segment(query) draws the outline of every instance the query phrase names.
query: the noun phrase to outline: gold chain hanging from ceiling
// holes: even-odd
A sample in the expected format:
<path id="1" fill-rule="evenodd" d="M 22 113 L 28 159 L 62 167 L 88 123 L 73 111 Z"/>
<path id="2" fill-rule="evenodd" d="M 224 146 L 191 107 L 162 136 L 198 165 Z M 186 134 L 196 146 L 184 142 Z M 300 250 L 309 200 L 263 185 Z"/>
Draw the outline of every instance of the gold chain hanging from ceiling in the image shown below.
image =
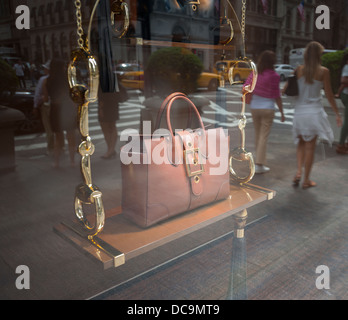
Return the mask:
<path id="1" fill-rule="evenodd" d="M 241 136 L 241 141 L 240 146 L 232 150 L 230 159 L 229 163 L 230 171 L 233 179 L 240 183 L 246 183 L 250 181 L 253 177 L 255 173 L 255 165 L 252 153 L 245 151 L 245 137 L 246 139 L 245 129 L 247 121 L 245 113 L 246 105 L 246 95 L 252 93 L 255 87 L 257 80 L 258 75 L 256 66 L 254 62 L 245 56 L 245 38 L 246 16 L 246 0 L 242 0 L 242 20 L 240 25 L 243 43 L 243 50 L 244 56 L 242 61 L 249 63 L 250 67 L 251 67 L 253 76 L 251 85 L 245 86 L 243 90 L 242 101 L 242 106 L 238 128 L 239 128 Z M 249 165 L 249 173 L 243 177 L 237 174 L 233 167 L 233 160 L 240 162 L 248 161 Z M 230 83 L 233 84 L 235 83 L 233 79 L 233 72 L 234 66 L 229 71 L 229 75 Z"/>
<path id="2" fill-rule="evenodd" d="M 68 69 L 68 77 L 70 89 L 70 94 L 72 99 L 78 106 L 78 112 L 79 130 L 81 135 L 82 141 L 78 149 L 81 156 L 81 172 L 85 181 L 76 187 L 75 198 L 75 214 L 84 227 L 86 235 L 91 238 L 98 234 L 104 227 L 105 217 L 104 209 L 102 199 L 102 194 L 97 186 L 92 183 L 91 164 L 91 157 L 94 153 L 95 149 L 89 134 L 88 115 L 88 107 L 89 103 L 97 100 L 99 84 L 99 72 L 97 63 L 94 56 L 90 53 L 88 43 L 88 37 L 85 42 L 83 38 L 84 34 L 82 25 L 81 0 L 75 0 L 77 22 L 78 48 L 72 52 L 71 59 Z M 83 205 L 95 205 L 95 225 L 91 227 L 84 213 Z M 79 77 L 78 69 L 84 66 L 88 71 L 88 77 L 87 82 Z M 99 1 L 97 0 L 95 8 Z"/>
<path id="3" fill-rule="evenodd" d="M 76 10 L 77 26 L 78 44 L 79 48 L 84 48 L 84 42 L 83 37 L 84 33 L 82 25 L 82 20 L 81 5 L 81 1 L 79 0 L 75 0 L 74 5 L 75 3 Z"/>

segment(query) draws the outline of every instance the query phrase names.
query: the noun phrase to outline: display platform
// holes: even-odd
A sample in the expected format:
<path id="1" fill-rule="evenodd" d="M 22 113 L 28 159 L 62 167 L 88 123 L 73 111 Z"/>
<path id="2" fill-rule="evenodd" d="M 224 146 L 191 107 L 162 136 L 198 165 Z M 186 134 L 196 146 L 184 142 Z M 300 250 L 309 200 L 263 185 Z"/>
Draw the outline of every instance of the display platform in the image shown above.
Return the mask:
<path id="1" fill-rule="evenodd" d="M 117 267 L 125 263 L 129 260 L 152 250 L 224 219 L 242 212 L 249 208 L 267 200 L 271 200 L 275 195 L 275 191 L 267 189 L 251 184 L 244 184 L 243 186 L 237 185 L 231 185 L 230 196 L 225 200 L 213 203 L 169 219 L 149 228 L 145 229 L 139 227 L 125 218 L 122 214 L 121 206 L 106 212 L 106 219 L 103 231 L 96 237 L 94 237 L 92 241 L 83 236 L 83 227 L 77 219 L 63 222 L 54 227 L 55 232 L 61 236 L 83 252 L 101 264 L 106 269 Z"/>

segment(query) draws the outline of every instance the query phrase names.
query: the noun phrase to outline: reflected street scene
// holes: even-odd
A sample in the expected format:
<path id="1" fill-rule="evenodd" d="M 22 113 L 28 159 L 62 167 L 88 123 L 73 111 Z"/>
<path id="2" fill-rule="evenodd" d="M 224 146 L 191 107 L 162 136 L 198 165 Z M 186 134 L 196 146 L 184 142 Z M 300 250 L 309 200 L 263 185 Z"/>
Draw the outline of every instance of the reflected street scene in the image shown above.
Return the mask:
<path id="1" fill-rule="evenodd" d="M 0 0 L 0 176 L 1 180 L 0 231 L 0 300 L 114 300 L 121 320 L 135 314 L 161 316 L 188 314 L 210 314 L 222 319 L 230 316 L 232 309 L 222 300 L 347 300 L 347 199 L 346 194 L 348 143 L 348 1 L 274 0 Z"/>

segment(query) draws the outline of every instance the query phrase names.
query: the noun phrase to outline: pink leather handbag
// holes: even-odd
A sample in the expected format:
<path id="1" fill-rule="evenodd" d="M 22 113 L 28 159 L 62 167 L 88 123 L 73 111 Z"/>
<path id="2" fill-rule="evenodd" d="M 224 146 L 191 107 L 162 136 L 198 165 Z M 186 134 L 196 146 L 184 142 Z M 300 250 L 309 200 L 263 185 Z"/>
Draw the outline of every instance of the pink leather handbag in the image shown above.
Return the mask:
<path id="1" fill-rule="evenodd" d="M 126 217 L 142 227 L 148 227 L 163 220 L 199 207 L 215 201 L 226 199 L 230 195 L 229 172 L 229 136 L 222 128 L 205 129 L 200 115 L 196 107 L 188 97 L 181 93 L 173 93 L 163 103 L 159 111 L 158 120 L 165 112 L 168 129 L 157 130 L 153 134 L 131 137 L 131 141 L 121 149 L 122 193 L 122 213 Z M 175 130 L 175 135 L 172 128 L 170 116 L 173 102 L 179 99 L 185 100 L 191 111 L 189 117 L 196 115 L 199 120 L 200 128 L 193 130 Z"/>

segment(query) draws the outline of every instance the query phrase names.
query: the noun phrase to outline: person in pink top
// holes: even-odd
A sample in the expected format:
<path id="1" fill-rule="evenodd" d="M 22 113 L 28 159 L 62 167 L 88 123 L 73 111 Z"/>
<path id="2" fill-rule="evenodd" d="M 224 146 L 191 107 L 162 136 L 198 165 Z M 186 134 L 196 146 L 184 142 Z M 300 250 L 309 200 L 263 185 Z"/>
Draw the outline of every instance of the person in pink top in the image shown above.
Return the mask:
<path id="1" fill-rule="evenodd" d="M 276 58 L 275 53 L 267 50 L 261 53 L 257 63 L 258 75 L 257 82 L 250 101 L 250 107 L 252 115 L 255 132 L 255 146 L 256 150 L 255 173 L 264 173 L 269 172 L 270 168 L 266 166 L 266 155 L 268 138 L 271 130 L 276 110 L 275 105 L 277 105 L 281 115 L 281 121 L 284 122 L 285 120 L 282 103 L 280 87 L 280 77 L 274 70 L 274 66 Z M 245 82 L 244 87 L 252 82 L 252 73 Z"/>

